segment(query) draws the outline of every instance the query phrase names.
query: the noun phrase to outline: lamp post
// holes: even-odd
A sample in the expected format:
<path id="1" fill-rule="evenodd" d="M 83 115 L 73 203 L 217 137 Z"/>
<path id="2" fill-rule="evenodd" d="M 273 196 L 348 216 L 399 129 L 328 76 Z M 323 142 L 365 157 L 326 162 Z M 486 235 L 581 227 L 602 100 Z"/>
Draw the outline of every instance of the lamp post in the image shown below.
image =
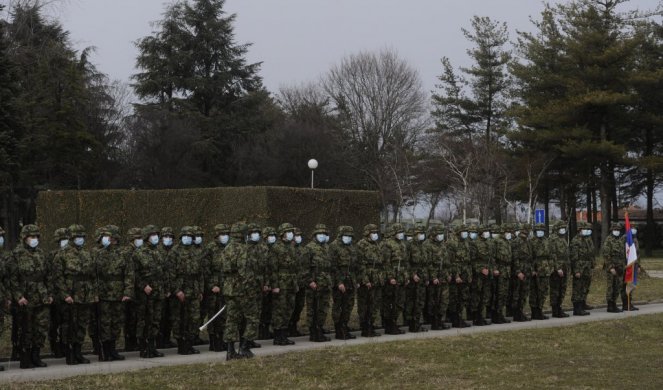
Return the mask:
<path id="1" fill-rule="evenodd" d="M 310 170 L 311 168 L 311 189 L 315 188 L 314 187 L 314 171 L 318 166 L 318 161 L 314 159 L 310 159 L 308 162 L 308 166 Z"/>

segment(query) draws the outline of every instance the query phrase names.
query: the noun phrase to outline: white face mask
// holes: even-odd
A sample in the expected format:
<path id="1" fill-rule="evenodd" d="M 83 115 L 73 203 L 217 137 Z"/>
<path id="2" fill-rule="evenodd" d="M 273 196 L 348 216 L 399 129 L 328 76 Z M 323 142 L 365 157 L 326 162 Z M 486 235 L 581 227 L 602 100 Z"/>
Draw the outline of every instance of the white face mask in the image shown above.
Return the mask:
<path id="1" fill-rule="evenodd" d="M 250 235 L 250 240 L 254 242 L 258 242 L 260 239 L 260 233 L 258 232 L 252 232 Z"/>
<path id="2" fill-rule="evenodd" d="M 302 242 L 302 237 L 300 235 L 296 235 L 295 237 L 294 235 L 294 240 L 296 244 L 301 244 Z"/>
<path id="3" fill-rule="evenodd" d="M 3 247 L 4 245 L 4 237 L 2 236 L 0 236 L 0 247 Z"/>
<path id="4" fill-rule="evenodd" d="M 111 237 L 107 236 L 102 236 L 101 241 L 102 246 L 105 248 L 109 246 L 111 242 Z"/>
<path id="5" fill-rule="evenodd" d="M 167 237 L 163 237 L 162 239 L 163 245 L 169 247 L 173 245 L 173 238 L 169 236 Z"/>
<path id="6" fill-rule="evenodd" d="M 274 244 L 276 241 L 276 236 L 272 235 L 269 235 L 267 238 L 267 243 L 270 244 Z"/>
<path id="7" fill-rule="evenodd" d="M 326 235 L 324 234 L 316 234 L 316 240 L 320 243 L 325 243 L 326 241 Z"/>
<path id="8" fill-rule="evenodd" d="M 586 237 L 590 237 L 592 234 L 592 230 L 590 229 L 586 229 L 584 234 Z"/>
<path id="9" fill-rule="evenodd" d="M 370 238 L 373 242 L 378 241 L 379 237 L 378 233 L 370 233 L 369 239 Z"/>
<path id="10" fill-rule="evenodd" d="M 478 237 L 478 233 L 474 232 L 470 232 L 470 239 L 472 240 L 476 240 Z"/>
<path id="11" fill-rule="evenodd" d="M 484 239 L 489 239 L 490 237 L 490 232 L 484 232 L 483 231 L 482 236 Z"/>
<path id="12" fill-rule="evenodd" d="M 536 237 L 541 238 L 543 238 L 545 234 L 545 232 L 540 230 L 537 230 L 536 233 Z"/>
<path id="13" fill-rule="evenodd" d="M 619 237 L 620 235 L 620 231 L 618 230 L 614 230 L 613 229 L 612 234 L 615 237 Z"/>
<path id="14" fill-rule="evenodd" d="M 402 241 L 405 237 L 404 233 L 397 233 L 396 235 L 396 239 Z"/>
<path id="15" fill-rule="evenodd" d="M 512 234 L 509 232 L 505 234 L 506 241 L 507 240 L 511 240 L 512 238 Z"/>
<path id="16" fill-rule="evenodd" d="M 37 238 L 30 238 L 32 239 L 28 239 L 28 246 L 34 249 L 35 248 L 39 245 L 39 239 Z"/>
<path id="17" fill-rule="evenodd" d="M 185 246 L 189 246 L 191 245 L 193 240 L 191 236 L 183 236 L 181 239 L 181 243 Z"/>
<path id="18" fill-rule="evenodd" d="M 424 241 L 426 238 L 425 234 L 421 233 L 420 232 L 417 236 L 417 240 L 420 241 Z"/>
<path id="19" fill-rule="evenodd" d="M 224 234 L 218 237 L 219 242 L 223 245 L 225 245 L 227 244 L 229 240 L 229 236 Z"/>
<path id="20" fill-rule="evenodd" d="M 137 249 L 138 248 L 142 247 L 143 243 L 143 239 L 135 239 L 134 241 L 134 245 Z"/>
<path id="21" fill-rule="evenodd" d="M 352 243 L 352 237 L 348 236 L 342 236 L 342 240 L 343 244 L 348 245 Z"/>
<path id="22" fill-rule="evenodd" d="M 561 235 L 565 235 L 567 231 L 566 228 L 560 228 L 558 231 L 559 234 Z"/>
<path id="23" fill-rule="evenodd" d="M 69 240 L 67 239 L 62 239 L 61 241 L 60 239 L 59 245 L 60 243 L 60 248 L 63 249 L 69 244 Z"/>
<path id="24" fill-rule="evenodd" d="M 406 236 L 406 240 L 408 241 L 412 241 L 413 239 L 413 237 L 411 236 Z"/>
<path id="25" fill-rule="evenodd" d="M 436 241 L 441 242 L 444 240 L 444 234 L 437 234 L 436 237 Z"/>
<path id="26" fill-rule="evenodd" d="M 286 232 L 285 235 L 285 240 L 288 241 L 292 241 L 294 238 L 294 233 L 292 232 Z"/>
<path id="27" fill-rule="evenodd" d="M 149 238 L 149 240 L 150 244 L 154 246 L 158 245 L 159 241 L 159 236 L 157 235 L 151 235 Z"/>
<path id="28" fill-rule="evenodd" d="M 194 242 L 197 246 L 198 245 L 202 244 L 203 240 L 203 237 L 201 236 L 196 236 L 194 240 Z"/>
<path id="29" fill-rule="evenodd" d="M 463 239 L 467 239 L 468 237 L 468 232 L 464 231 L 460 233 L 461 238 Z"/>
<path id="30" fill-rule="evenodd" d="M 85 242 L 85 238 L 83 237 L 75 237 L 74 240 L 73 239 L 75 245 L 79 247 L 83 246 Z"/>
<path id="31" fill-rule="evenodd" d="M 637 235 L 637 229 L 633 228 L 631 228 L 632 235 Z"/>
<path id="32" fill-rule="evenodd" d="M 520 235 L 520 231 L 518 230 L 517 230 L 514 232 L 515 236 L 519 236 Z"/>

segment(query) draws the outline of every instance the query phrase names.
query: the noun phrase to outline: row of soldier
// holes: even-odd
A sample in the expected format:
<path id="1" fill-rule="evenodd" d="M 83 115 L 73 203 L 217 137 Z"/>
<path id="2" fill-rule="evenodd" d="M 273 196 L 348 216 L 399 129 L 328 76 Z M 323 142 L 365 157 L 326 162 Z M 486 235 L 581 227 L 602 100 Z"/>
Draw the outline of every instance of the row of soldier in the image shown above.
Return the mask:
<path id="1" fill-rule="evenodd" d="M 579 222 L 578 233 L 569 243 L 565 223 L 557 222 L 548 236 L 544 225 L 528 225 L 432 227 L 427 231 L 419 224 L 407 232 L 400 223 L 389 226 L 382 237 L 377 225 L 366 225 L 357 243 L 352 226 L 340 226 L 333 242 L 325 225 L 316 225 L 306 246 L 300 230 L 285 222 L 277 230 L 252 224 L 216 225 L 211 242 L 204 246 L 202 229 L 185 225 L 176 236 L 172 228 L 151 226 L 129 229 L 123 245 L 118 226 L 109 225 L 96 230 L 90 250 L 86 249 L 86 228 L 77 224 L 54 232 L 58 249 L 46 256 L 39 248 L 39 227 L 27 224 L 21 231 L 21 242 L 12 254 L 5 250 L 3 294 L 11 305 L 17 332 L 14 346 L 23 368 L 46 366 L 39 356 L 48 334 L 53 353 L 65 355 L 67 365 L 89 363 L 80 350 L 87 332 L 102 361 L 124 360 L 117 350 L 117 340 L 123 332 L 125 350 L 139 350 L 141 358 L 163 357 L 157 348 L 172 347 L 171 334 L 176 338 L 178 354 L 200 353 L 194 346 L 202 343 L 198 329 L 202 322 L 224 308 L 223 314 L 208 326 L 209 348 L 213 351 L 227 351 L 227 360 L 254 356 L 250 350 L 260 346 L 254 340 L 272 338 L 275 345 L 295 344 L 289 337 L 300 336 L 298 324 L 305 305 L 311 342 L 329 341 L 324 326 L 330 307 L 337 340 L 354 338 L 348 325 L 356 300 L 362 337 L 377 337 L 378 319 L 387 334 L 402 334 L 398 321 L 401 315 L 410 332 L 424 331 L 423 323 L 430 323 L 433 330 L 499 323 L 530 320 L 523 311 L 528 300 L 532 319 L 547 320 L 542 310 L 549 294 L 553 317 L 567 317 L 562 308 L 568 277 L 572 278 L 574 315 L 588 315 L 586 300 L 595 259 L 591 225 Z M 624 300 L 623 271 L 623 242 L 619 226 L 612 225 L 612 235 L 603 248 L 608 284 L 608 310 L 618 312 L 615 301 L 620 292 Z"/>

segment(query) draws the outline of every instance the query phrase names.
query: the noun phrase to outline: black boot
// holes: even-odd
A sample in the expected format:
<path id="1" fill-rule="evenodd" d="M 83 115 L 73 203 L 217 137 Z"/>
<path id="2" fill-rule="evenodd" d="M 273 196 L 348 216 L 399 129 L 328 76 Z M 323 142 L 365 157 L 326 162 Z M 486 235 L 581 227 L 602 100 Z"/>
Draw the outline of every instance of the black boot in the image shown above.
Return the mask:
<path id="1" fill-rule="evenodd" d="M 21 349 L 19 358 L 20 362 L 20 367 L 21 369 L 25 369 L 34 368 L 34 366 L 32 360 L 32 355 L 31 357 L 32 352 L 30 348 L 25 348 Z"/>
<path id="2" fill-rule="evenodd" d="M 116 342 L 116 340 L 109 341 L 109 354 L 112 361 L 121 361 L 126 360 L 124 356 L 119 354 L 116 348 Z"/>
<path id="3" fill-rule="evenodd" d="M 566 313 L 564 311 L 561 306 L 562 305 L 557 305 L 556 311 L 557 313 L 557 318 L 565 318 L 570 316 Z"/>
<path id="4" fill-rule="evenodd" d="M 330 338 L 326 336 L 323 328 L 321 327 L 317 327 L 315 331 L 315 334 L 316 336 L 314 341 L 317 342 L 327 342 L 331 340 Z"/>
<path id="5" fill-rule="evenodd" d="M 194 335 L 194 337 L 188 340 L 187 343 L 187 349 L 190 355 L 191 354 L 199 354 L 200 352 L 198 349 L 194 348 L 194 342 L 196 337 Z"/>
<path id="6" fill-rule="evenodd" d="M 112 359 L 110 353 L 111 348 L 110 346 L 110 342 L 108 341 L 103 341 L 101 345 L 101 347 L 97 354 L 98 357 L 98 361 L 111 361 Z"/>
<path id="7" fill-rule="evenodd" d="M 177 353 L 181 355 L 188 355 L 190 354 L 188 350 L 187 344 L 185 340 L 181 338 L 178 338 L 177 341 Z"/>
<path id="8" fill-rule="evenodd" d="M 246 340 L 246 341 L 248 348 L 253 349 L 257 348 L 261 348 L 261 344 L 256 342 L 253 340 Z M 241 340 L 240 341 L 241 343 Z"/>
<path id="9" fill-rule="evenodd" d="M 351 333 L 351 329 L 349 327 L 347 323 L 343 323 L 342 325 L 345 337 L 347 337 L 347 339 L 356 339 L 356 336 Z"/>
<path id="10" fill-rule="evenodd" d="M 42 350 L 38 347 L 33 347 L 31 350 L 31 360 L 34 367 L 43 368 L 43 367 L 47 367 L 47 364 L 42 361 L 40 357 L 40 352 Z"/>
<path id="11" fill-rule="evenodd" d="M 240 342 L 239 351 L 239 355 L 243 358 L 253 358 L 254 356 L 253 352 L 252 352 L 248 346 L 247 341 L 248 340 L 243 340 L 245 341 Z M 279 331 L 284 334 L 285 330 L 285 328 Z"/>
<path id="12" fill-rule="evenodd" d="M 76 360 L 79 364 L 90 364 L 90 361 L 83 356 L 81 351 L 81 347 L 82 347 L 80 343 L 75 343 L 74 345 L 73 343 L 74 351 L 74 356 Z"/>
<path id="13" fill-rule="evenodd" d="M 507 305 L 505 310 L 506 312 L 506 316 L 508 317 L 512 317 L 514 314 L 514 312 L 511 305 Z"/>
<path id="14" fill-rule="evenodd" d="M 74 356 L 73 347 L 69 344 L 65 344 L 65 361 L 67 365 L 77 365 L 78 363 Z"/>
<path id="15" fill-rule="evenodd" d="M 239 356 L 235 349 L 235 342 L 228 342 L 227 345 L 227 354 L 226 359 L 227 361 L 232 360 L 238 359 L 240 357 Z"/>
<path id="16" fill-rule="evenodd" d="M 20 361 L 21 351 L 21 349 L 19 345 L 14 343 L 12 345 L 12 349 L 11 354 L 10 361 Z"/>
<path id="17" fill-rule="evenodd" d="M 343 331 L 341 326 L 340 323 L 336 323 L 334 324 L 335 332 L 335 339 L 340 340 L 344 340 Z"/>
<path id="18" fill-rule="evenodd" d="M 369 326 L 367 322 L 362 322 L 361 325 L 361 331 L 360 335 L 363 337 L 369 337 L 368 334 Z"/>
<path id="19" fill-rule="evenodd" d="M 380 337 L 381 335 L 380 333 L 376 332 L 374 327 L 369 321 L 368 326 L 368 336 L 366 337 Z"/>
<path id="20" fill-rule="evenodd" d="M 102 347 L 100 343 L 100 340 L 96 336 L 91 338 L 91 341 L 93 349 L 92 353 L 95 355 L 99 355 Z"/>
<path id="21" fill-rule="evenodd" d="M 513 309 L 516 310 L 514 313 L 513 321 L 518 322 L 525 322 L 530 321 L 530 317 L 529 319 L 524 313 L 522 309 L 518 308 L 519 309 Z"/>
<path id="22" fill-rule="evenodd" d="M 295 322 L 291 322 L 289 323 L 288 332 L 288 336 L 291 337 L 300 337 L 304 335 L 298 331 L 297 323 Z"/>
<path id="23" fill-rule="evenodd" d="M 573 311 L 573 315 L 576 316 L 585 316 L 590 314 L 590 313 L 584 310 L 583 307 L 583 302 L 573 302 L 574 309 Z"/>
<path id="24" fill-rule="evenodd" d="M 149 340 L 148 338 L 148 350 L 150 351 L 150 355 L 153 357 L 157 357 L 157 358 L 165 356 L 164 355 L 164 354 L 157 350 L 156 347 L 156 341 L 154 338 L 150 338 Z"/>
<path id="25" fill-rule="evenodd" d="M 548 316 L 544 315 L 542 309 L 543 308 L 539 308 L 531 307 L 532 317 L 533 320 L 547 320 L 548 318 Z"/>
<path id="26" fill-rule="evenodd" d="M 140 350 L 139 356 L 142 358 L 151 358 L 155 356 L 151 356 L 149 349 L 147 347 L 147 340 L 146 340 L 142 338 L 139 341 L 138 346 L 139 352 Z"/>
<path id="27" fill-rule="evenodd" d="M 490 324 L 484 319 L 484 318 L 482 313 L 479 312 L 475 314 L 475 318 L 473 322 L 473 325 L 478 326 L 485 326 Z"/>
<path id="28" fill-rule="evenodd" d="M 621 313 L 622 311 L 622 310 L 618 308 L 615 301 L 609 301 L 608 304 L 607 312 L 612 313 Z"/>
<path id="29" fill-rule="evenodd" d="M 208 350 L 211 351 L 216 351 L 216 337 L 218 336 L 210 334 L 209 337 L 209 346 Z"/>
<path id="30" fill-rule="evenodd" d="M 594 308 L 594 307 L 587 304 L 585 299 L 583 302 L 582 300 L 582 309 L 585 310 L 593 310 Z"/>

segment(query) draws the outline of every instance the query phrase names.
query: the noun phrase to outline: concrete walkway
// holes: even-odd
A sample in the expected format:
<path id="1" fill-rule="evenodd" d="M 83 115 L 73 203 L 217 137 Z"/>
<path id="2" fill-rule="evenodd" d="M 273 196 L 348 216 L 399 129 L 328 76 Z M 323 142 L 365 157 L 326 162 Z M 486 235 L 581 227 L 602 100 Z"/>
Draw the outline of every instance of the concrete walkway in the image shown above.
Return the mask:
<path id="1" fill-rule="evenodd" d="M 258 356 L 274 355 L 291 352 L 338 346 L 389 342 L 415 339 L 438 338 L 491 332 L 568 326 L 583 323 L 629 318 L 635 316 L 659 313 L 663 313 L 663 303 L 640 305 L 640 311 L 617 313 L 607 313 L 605 308 L 594 309 L 589 316 L 572 316 L 562 319 L 553 318 L 543 321 L 535 321 L 455 329 L 417 333 L 407 333 L 403 335 L 384 335 L 380 337 L 370 338 L 359 337 L 354 340 L 343 341 L 338 340 L 322 343 L 309 342 L 307 337 L 294 338 L 296 345 L 284 347 L 273 346 L 271 340 L 261 341 L 262 348 L 252 350 Z M 89 365 L 66 366 L 63 359 L 44 359 L 49 364 L 46 368 L 22 370 L 18 368 L 18 362 L 4 363 L 5 371 L 0 373 L 0 383 L 6 383 L 57 379 L 83 375 L 119 373 L 163 366 L 168 366 L 203 363 L 221 363 L 225 362 L 226 353 L 209 352 L 207 346 L 200 346 L 201 353 L 197 355 L 182 356 L 177 354 L 175 349 L 161 350 L 167 355 L 162 358 L 145 359 L 138 357 L 138 352 L 125 353 L 127 360 L 115 362 L 97 362 L 95 358 L 88 356 L 93 362 Z"/>

